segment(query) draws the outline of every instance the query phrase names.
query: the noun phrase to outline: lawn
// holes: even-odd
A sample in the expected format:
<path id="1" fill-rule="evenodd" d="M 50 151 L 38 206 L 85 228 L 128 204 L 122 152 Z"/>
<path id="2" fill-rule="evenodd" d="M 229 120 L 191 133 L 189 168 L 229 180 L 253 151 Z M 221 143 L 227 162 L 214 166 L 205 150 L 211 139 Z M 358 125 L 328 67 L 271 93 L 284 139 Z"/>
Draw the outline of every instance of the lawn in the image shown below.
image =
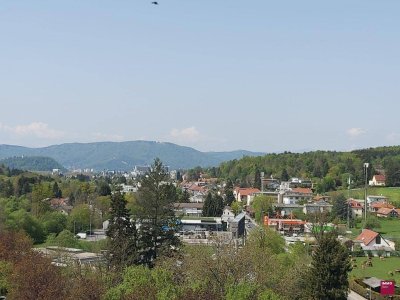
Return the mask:
<path id="1" fill-rule="evenodd" d="M 357 257 L 356 259 L 357 263 L 357 267 L 353 269 L 351 273 L 350 272 L 350 277 L 360 278 L 369 277 L 375 277 L 386 280 L 395 280 L 396 282 L 400 282 L 400 272 L 395 272 L 395 270 L 400 270 L 400 257 L 395 257 L 385 258 L 382 260 L 377 257 L 372 258 L 372 267 L 365 267 L 363 270 L 361 266 L 364 261 L 369 259 L 366 257 Z M 388 274 L 389 270 L 393 272 L 394 276 Z"/>
<path id="2" fill-rule="evenodd" d="M 374 229 L 374 231 L 381 233 L 384 238 L 387 238 L 394 241 L 395 240 L 400 240 L 400 219 L 384 218 L 378 218 L 381 226 L 382 227 Z M 362 223 L 361 222 L 357 222 L 356 227 L 351 229 L 353 237 L 357 237 L 361 232 L 362 227 Z"/>
<path id="3" fill-rule="evenodd" d="M 390 202 L 393 202 L 396 206 L 396 204 L 400 204 L 400 188 L 396 187 L 368 187 L 367 191 L 368 195 L 384 196 L 388 198 Z M 365 192 L 364 189 L 352 189 L 350 192 L 350 197 L 357 199 L 364 199 Z M 347 191 L 343 191 L 347 197 L 348 193 Z"/>

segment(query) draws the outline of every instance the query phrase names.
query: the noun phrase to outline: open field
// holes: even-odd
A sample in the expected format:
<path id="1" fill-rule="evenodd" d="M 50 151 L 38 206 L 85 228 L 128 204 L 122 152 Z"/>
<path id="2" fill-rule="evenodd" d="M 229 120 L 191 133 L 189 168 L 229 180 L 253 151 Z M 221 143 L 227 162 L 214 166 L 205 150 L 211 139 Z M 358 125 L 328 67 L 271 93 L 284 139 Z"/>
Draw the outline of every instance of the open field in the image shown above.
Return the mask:
<path id="1" fill-rule="evenodd" d="M 386 197 L 390 200 L 389 201 L 394 203 L 394 205 L 398 205 L 400 208 L 400 187 L 368 187 L 367 191 L 368 195 L 381 195 Z M 332 196 L 339 193 L 343 193 L 344 194 L 346 198 L 350 196 L 351 198 L 358 199 L 364 199 L 364 192 L 365 194 L 364 188 L 354 188 L 356 189 L 351 189 L 350 192 L 347 190 L 339 190 L 327 193 L 327 194 Z"/>
<path id="2" fill-rule="evenodd" d="M 372 267 L 365 267 L 363 270 L 361 266 L 364 261 L 369 259 L 366 257 L 358 257 L 356 259 L 357 263 L 357 267 L 353 269 L 351 273 L 350 272 L 350 277 L 362 278 L 367 277 L 375 277 L 386 280 L 395 280 L 396 282 L 400 282 L 400 258 L 398 257 L 393 257 L 381 259 L 376 257 L 372 258 Z M 389 270 L 393 272 L 394 276 L 388 274 Z M 396 272 L 397 269 L 399 272 Z"/>
<path id="3" fill-rule="evenodd" d="M 378 218 L 378 219 L 380 223 L 381 227 L 374 230 L 382 234 L 384 238 L 387 238 L 393 240 L 400 240 L 400 219 L 396 219 L 388 218 L 390 219 L 382 218 Z M 362 224 L 361 222 L 357 222 L 356 227 L 351 229 L 353 237 L 357 236 L 361 233 L 362 229 Z"/>

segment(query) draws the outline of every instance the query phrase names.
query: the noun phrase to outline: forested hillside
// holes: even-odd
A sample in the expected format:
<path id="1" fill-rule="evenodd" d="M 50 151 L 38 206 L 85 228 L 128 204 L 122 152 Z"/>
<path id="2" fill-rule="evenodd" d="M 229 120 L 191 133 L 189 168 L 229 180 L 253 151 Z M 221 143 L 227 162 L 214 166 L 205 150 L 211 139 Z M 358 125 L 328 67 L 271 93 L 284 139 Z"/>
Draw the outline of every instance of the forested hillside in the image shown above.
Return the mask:
<path id="1" fill-rule="evenodd" d="M 222 163 L 217 169 L 212 170 L 212 174 L 224 178 L 228 178 L 243 186 L 249 186 L 254 185 L 254 179 L 258 176 L 260 172 L 264 172 L 266 178 L 272 177 L 283 180 L 287 180 L 292 177 L 309 178 L 315 183 L 317 192 L 322 192 L 342 188 L 347 188 L 349 175 L 352 181 L 352 186 L 358 186 L 363 185 L 365 179 L 363 165 L 365 162 L 369 162 L 368 179 L 371 179 L 374 174 L 382 173 L 386 174 L 387 181 L 387 185 L 392 186 L 400 186 L 400 146 L 394 146 L 392 147 L 383 147 L 358 150 L 350 152 L 319 151 L 303 153 L 293 153 L 287 152 L 279 154 L 268 154 L 264 156 L 256 157 L 245 157 L 239 160 L 234 160 Z"/>
<path id="2" fill-rule="evenodd" d="M 2 164 L 12 169 L 17 169 L 33 171 L 51 171 L 54 169 L 58 169 L 62 170 L 65 168 L 52 158 L 48 157 L 34 156 L 22 156 L 18 157 L 12 157 L 0 160 L 0 164 Z"/>

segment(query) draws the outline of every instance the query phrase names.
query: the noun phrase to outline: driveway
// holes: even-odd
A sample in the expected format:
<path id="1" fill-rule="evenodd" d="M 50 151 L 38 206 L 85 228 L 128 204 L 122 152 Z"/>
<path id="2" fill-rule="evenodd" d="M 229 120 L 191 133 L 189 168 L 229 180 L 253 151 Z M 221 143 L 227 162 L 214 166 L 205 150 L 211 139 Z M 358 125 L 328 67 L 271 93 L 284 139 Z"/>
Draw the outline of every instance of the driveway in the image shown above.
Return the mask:
<path id="1" fill-rule="evenodd" d="M 367 299 L 358 294 L 352 291 L 348 294 L 348 298 L 346 299 L 351 300 L 365 300 Z"/>

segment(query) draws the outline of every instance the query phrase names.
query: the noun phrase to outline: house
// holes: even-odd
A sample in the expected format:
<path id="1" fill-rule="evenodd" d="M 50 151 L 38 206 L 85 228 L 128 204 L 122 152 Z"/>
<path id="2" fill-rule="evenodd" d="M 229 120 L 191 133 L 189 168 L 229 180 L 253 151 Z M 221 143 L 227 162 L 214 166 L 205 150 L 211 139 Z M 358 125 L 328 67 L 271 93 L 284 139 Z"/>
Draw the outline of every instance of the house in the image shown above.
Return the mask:
<path id="1" fill-rule="evenodd" d="M 393 217 L 399 217 L 399 211 L 393 208 L 389 208 L 383 207 L 376 212 L 377 217 L 386 217 L 384 218 Z"/>
<path id="2" fill-rule="evenodd" d="M 369 206 L 369 210 L 372 212 L 378 212 L 379 209 L 384 208 L 394 209 L 395 207 L 392 205 L 386 202 L 374 202 Z"/>
<path id="3" fill-rule="evenodd" d="M 309 188 L 294 188 L 289 191 L 283 194 L 283 200 L 282 200 L 284 204 L 299 204 L 299 202 L 308 203 L 308 202 L 312 202 L 313 196 L 312 190 Z"/>
<path id="4" fill-rule="evenodd" d="M 226 206 L 223 211 L 223 213 L 221 217 L 223 222 L 230 224 L 228 223 L 233 220 L 235 217 L 235 215 L 231 208 L 232 207 Z"/>
<path id="5" fill-rule="evenodd" d="M 327 202 L 323 200 L 322 200 L 312 203 L 308 203 L 304 204 L 303 211 L 305 214 L 316 213 L 331 212 L 332 210 L 333 205 L 332 205 Z"/>
<path id="6" fill-rule="evenodd" d="M 383 238 L 380 233 L 368 229 L 364 229 L 362 232 L 354 241 L 357 244 L 366 252 L 371 252 L 373 256 L 383 256 L 381 255 L 390 256 L 391 252 L 395 250 L 394 242 L 388 240 Z"/>
<path id="7" fill-rule="evenodd" d="M 70 205 L 70 199 L 68 198 L 54 198 L 50 199 L 48 198 L 44 200 L 47 201 L 49 201 L 50 207 L 53 209 L 66 215 L 69 215 L 71 212 L 73 208 L 74 207 Z"/>
<path id="8" fill-rule="evenodd" d="M 377 202 L 388 202 L 389 199 L 387 197 L 380 195 L 368 195 L 367 198 L 367 203 L 370 204 Z"/>
<path id="9" fill-rule="evenodd" d="M 372 186 L 385 186 L 386 184 L 386 179 L 385 175 L 379 174 L 373 176 L 372 180 L 369 181 L 369 185 Z"/>
<path id="10" fill-rule="evenodd" d="M 246 204 L 244 205 L 250 205 L 256 193 L 260 193 L 260 190 L 256 188 L 238 188 L 238 187 L 234 189 L 233 193 L 236 199 L 236 201 L 243 202 Z"/>
<path id="11" fill-rule="evenodd" d="M 331 198 L 331 196 L 325 195 L 318 195 L 320 194 L 316 195 L 317 196 L 313 197 L 313 201 L 317 202 L 323 200 L 321 201 L 330 202 Z"/>
<path id="12" fill-rule="evenodd" d="M 264 220 L 263 221 L 264 225 L 274 230 L 286 233 L 300 233 L 304 232 L 304 230 L 306 222 L 298 219 L 289 219 L 271 218 L 267 217 L 269 216 L 264 216 Z"/>
<path id="13" fill-rule="evenodd" d="M 363 217 L 364 205 L 364 200 L 358 200 L 351 198 L 347 200 L 348 205 L 350 206 L 352 218 L 359 218 Z"/>

